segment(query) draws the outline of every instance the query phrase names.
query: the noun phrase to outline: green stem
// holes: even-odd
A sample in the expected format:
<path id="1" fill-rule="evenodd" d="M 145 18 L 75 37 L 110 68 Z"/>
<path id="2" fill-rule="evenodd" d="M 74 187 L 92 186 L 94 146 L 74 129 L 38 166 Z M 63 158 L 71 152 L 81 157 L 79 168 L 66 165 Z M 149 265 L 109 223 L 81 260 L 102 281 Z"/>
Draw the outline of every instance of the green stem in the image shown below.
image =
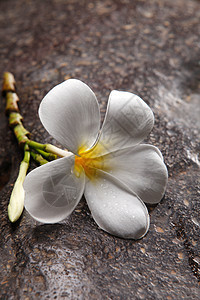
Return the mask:
<path id="1" fill-rule="evenodd" d="M 40 155 L 41 154 L 42 157 L 49 161 L 51 161 L 57 159 L 57 155 L 52 153 L 49 153 L 39 149 L 37 149 L 37 151 Z"/>
<path id="2" fill-rule="evenodd" d="M 51 144 L 46 144 L 46 148 L 45 150 L 50 153 L 52 153 L 59 156 L 59 157 L 63 157 L 70 156 L 72 153 L 67 150 L 64 150 L 57 147 Z"/>
<path id="3" fill-rule="evenodd" d="M 38 163 L 41 165 L 48 163 L 48 161 L 41 156 L 41 155 L 36 153 L 32 151 L 30 153 L 32 158 Z"/>
<path id="4" fill-rule="evenodd" d="M 20 217 L 23 211 L 24 205 L 24 201 L 25 193 L 23 187 L 23 183 L 26 176 L 29 165 L 30 157 L 30 153 L 27 146 L 25 146 L 24 151 L 24 157 L 20 165 L 18 176 L 13 188 L 11 195 L 10 200 L 8 207 L 8 216 L 11 222 L 16 222 Z"/>
<path id="5" fill-rule="evenodd" d="M 54 154 L 60 157 L 63 157 L 71 155 L 71 153 L 66 150 L 63 150 L 53 145 L 49 144 L 42 144 L 28 139 L 26 142 L 29 146 L 30 147 L 35 150 L 38 151 L 38 149 L 46 152 Z"/>
<path id="6" fill-rule="evenodd" d="M 36 142 L 32 140 L 28 140 L 27 139 L 26 144 L 33 149 L 37 150 L 38 149 L 45 151 L 45 144 L 43 144 Z"/>

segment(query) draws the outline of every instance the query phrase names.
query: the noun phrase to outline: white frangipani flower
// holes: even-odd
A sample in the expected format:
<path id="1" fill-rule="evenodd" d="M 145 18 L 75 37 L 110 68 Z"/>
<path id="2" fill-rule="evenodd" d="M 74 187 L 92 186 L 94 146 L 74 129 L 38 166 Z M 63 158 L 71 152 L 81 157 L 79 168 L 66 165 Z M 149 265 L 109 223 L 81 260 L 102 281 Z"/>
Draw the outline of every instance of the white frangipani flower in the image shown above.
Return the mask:
<path id="1" fill-rule="evenodd" d="M 25 196 L 25 207 L 33 218 L 44 223 L 54 223 L 63 220 L 74 210 L 84 193 L 88 205 L 94 219 L 100 228 L 114 235 L 124 238 L 138 239 L 145 235 L 149 227 L 149 214 L 144 202 L 152 204 L 158 203 L 164 195 L 167 182 L 167 170 L 161 152 L 154 146 L 139 143 L 149 134 L 153 127 L 154 119 L 152 111 L 142 99 L 132 93 L 119 91 L 112 91 L 109 97 L 106 115 L 103 125 L 100 131 L 100 114 L 98 102 L 92 90 L 84 83 L 75 79 L 70 79 L 54 87 L 42 100 L 39 110 L 40 119 L 47 131 L 70 152 L 66 152 L 66 157 L 48 163 L 37 168 L 28 174 L 24 182 Z"/>

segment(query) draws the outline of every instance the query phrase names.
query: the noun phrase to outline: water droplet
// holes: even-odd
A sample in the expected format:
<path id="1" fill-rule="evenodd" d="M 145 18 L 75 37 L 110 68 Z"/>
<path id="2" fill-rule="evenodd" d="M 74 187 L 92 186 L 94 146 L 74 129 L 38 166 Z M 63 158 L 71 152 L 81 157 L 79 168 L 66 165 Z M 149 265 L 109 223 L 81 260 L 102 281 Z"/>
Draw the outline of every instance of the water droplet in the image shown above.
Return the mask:
<path id="1" fill-rule="evenodd" d="M 200 227 L 200 224 L 197 219 L 193 217 L 192 219 L 193 223 L 199 227 Z"/>

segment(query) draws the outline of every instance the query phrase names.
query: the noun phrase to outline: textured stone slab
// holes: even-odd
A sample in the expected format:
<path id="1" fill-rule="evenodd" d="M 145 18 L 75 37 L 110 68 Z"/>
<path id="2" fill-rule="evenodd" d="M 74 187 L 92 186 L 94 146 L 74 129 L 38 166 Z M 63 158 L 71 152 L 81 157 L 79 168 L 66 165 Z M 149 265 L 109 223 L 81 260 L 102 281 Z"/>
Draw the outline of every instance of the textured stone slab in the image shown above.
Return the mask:
<path id="1" fill-rule="evenodd" d="M 9 223 L 6 212 L 12 185 L 15 180 L 22 155 L 9 128 L 3 110 L 5 105 L 1 98 L 0 111 L 0 200 L 0 253 L 1 285 L 0 294 L 2 299 L 175 299 L 199 299 L 199 252 L 200 221 L 199 188 L 200 88 L 199 84 L 200 74 L 199 45 L 200 27 L 200 2 L 193 0 L 146 1 L 106 0 L 101 1 L 55 0 L 39 1 L 12 0 L 0 2 L 0 74 L 7 70 L 14 73 L 17 81 L 21 110 L 24 116 L 24 123 L 36 140 L 54 142 L 41 126 L 37 113 L 38 106 L 42 98 L 50 88 L 67 78 L 74 77 L 85 81 L 95 92 L 101 104 L 102 116 L 105 112 L 107 98 L 111 89 L 125 90 L 137 93 L 151 106 L 155 115 L 155 126 L 147 141 L 159 147 L 163 153 L 169 172 L 169 182 L 165 197 L 156 207 L 150 207 L 151 224 L 149 234 L 139 241 L 124 240 L 111 236 L 100 230 L 94 222 L 83 198 L 71 216 L 64 223 L 52 225 L 38 225 L 25 213 L 20 221 L 13 225 Z"/>

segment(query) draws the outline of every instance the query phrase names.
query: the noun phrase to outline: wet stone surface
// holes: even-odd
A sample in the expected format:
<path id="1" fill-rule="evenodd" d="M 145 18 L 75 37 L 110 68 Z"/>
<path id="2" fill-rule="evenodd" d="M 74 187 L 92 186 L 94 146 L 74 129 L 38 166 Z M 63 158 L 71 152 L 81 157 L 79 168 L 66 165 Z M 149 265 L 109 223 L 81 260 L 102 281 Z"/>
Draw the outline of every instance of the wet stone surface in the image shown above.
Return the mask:
<path id="1" fill-rule="evenodd" d="M 84 198 L 69 218 L 60 224 L 50 225 L 37 225 L 26 212 L 16 224 L 10 225 L 7 216 L 7 206 L 12 187 L 17 175 L 19 164 L 22 156 L 4 115 L 4 102 L 2 98 L 0 104 L 0 224 L 0 299 L 191 299 L 199 299 L 199 271 L 200 259 L 199 254 L 200 218 L 199 190 L 200 86 L 199 34 L 200 2 L 193 0 L 172 0 L 135 1 L 118 0 L 88 1 L 69 0 L 24 1 L 2 0 L 0 4 L 0 65 L 1 83 L 4 70 L 13 72 L 16 77 L 21 111 L 24 117 L 24 123 L 36 141 L 56 143 L 41 126 L 37 113 L 39 102 L 50 88 L 68 78 L 78 78 L 85 82 L 94 90 L 101 105 L 102 117 L 105 112 L 107 97 L 112 89 L 125 90 L 138 94 L 150 105 L 155 115 L 155 127 L 146 141 L 159 147 L 162 152 L 169 171 L 169 182 L 165 196 L 159 204 L 150 209 L 151 223 L 149 233 L 139 241 L 125 240 L 114 237 L 100 230 L 93 220 Z"/>

